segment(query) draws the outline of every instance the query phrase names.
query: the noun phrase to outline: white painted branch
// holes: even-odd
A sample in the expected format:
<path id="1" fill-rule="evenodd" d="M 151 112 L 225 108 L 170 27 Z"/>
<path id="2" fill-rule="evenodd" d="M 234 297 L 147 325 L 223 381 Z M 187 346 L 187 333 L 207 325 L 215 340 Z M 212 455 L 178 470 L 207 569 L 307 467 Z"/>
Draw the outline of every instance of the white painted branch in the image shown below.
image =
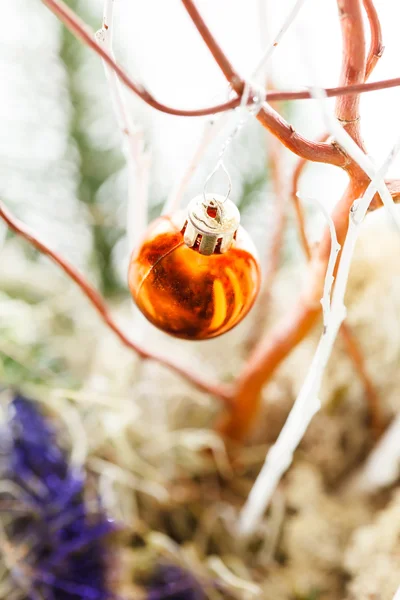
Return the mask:
<path id="1" fill-rule="evenodd" d="M 350 213 L 349 226 L 342 252 L 331 307 L 329 319 L 320 340 L 310 368 L 299 394 L 277 441 L 269 451 L 260 473 L 241 512 L 239 520 L 239 533 L 246 535 L 254 531 L 266 508 L 282 476 L 292 462 L 293 454 L 301 440 L 311 420 L 320 407 L 318 396 L 324 371 L 329 358 L 338 332 L 346 314 L 344 299 L 351 262 L 360 227 L 370 204 L 376 192 L 376 183 L 372 180 L 363 197 L 354 203 Z M 375 180 L 383 179 L 391 163 L 400 150 L 400 138 L 379 171 L 374 174 Z"/>
<path id="2" fill-rule="evenodd" d="M 128 173 L 127 229 L 129 249 L 131 250 L 141 237 L 147 225 L 148 191 L 150 163 L 150 156 L 144 147 L 143 131 L 133 123 L 126 101 L 123 87 L 118 77 L 112 69 L 103 61 L 106 76 L 117 121 L 123 137 L 123 147 L 127 163 Z M 113 56 L 112 47 L 114 7 L 117 0 L 104 0 L 103 26 L 95 35 L 98 42 L 103 44 Z"/>

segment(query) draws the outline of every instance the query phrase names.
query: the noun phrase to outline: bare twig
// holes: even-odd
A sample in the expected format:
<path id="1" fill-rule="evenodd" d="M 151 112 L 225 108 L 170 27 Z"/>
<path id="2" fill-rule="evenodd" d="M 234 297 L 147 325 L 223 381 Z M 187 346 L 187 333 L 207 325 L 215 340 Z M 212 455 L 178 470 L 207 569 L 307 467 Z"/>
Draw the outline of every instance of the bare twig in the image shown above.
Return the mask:
<path id="1" fill-rule="evenodd" d="M 204 153 L 208 146 L 222 128 L 227 119 L 221 119 L 216 123 L 213 121 L 206 123 L 199 145 L 182 178 L 171 192 L 167 200 L 163 209 L 163 214 L 170 213 L 179 208 L 183 194 Z M 263 54 L 251 76 L 251 82 L 256 81 L 261 72 L 262 74 L 268 61 L 290 26 L 296 17 L 305 1 L 306 0 L 297 0 L 293 8 L 289 13 L 282 26 L 273 40 L 268 46 Z M 273 244 L 275 248 L 278 243 L 279 233 L 279 226 L 276 231 L 276 239 Z M 279 210 L 281 205 L 276 203 Z"/>
<path id="2" fill-rule="evenodd" d="M 299 181 L 304 169 L 308 163 L 307 159 L 300 158 L 297 162 L 294 171 L 293 171 L 290 195 L 295 212 L 296 220 L 301 244 L 307 259 L 310 260 L 311 256 L 311 251 L 306 231 L 306 227 L 303 207 L 297 193 L 298 189 Z M 319 137 L 317 141 L 324 142 L 329 138 L 329 133 L 325 133 Z"/>
<path id="3" fill-rule="evenodd" d="M 146 228 L 147 224 L 148 191 L 150 162 L 150 153 L 145 151 L 143 131 L 133 123 L 120 80 L 114 71 L 103 58 L 103 63 L 116 118 L 123 137 L 123 145 L 127 163 L 128 173 L 127 228 L 129 249 L 131 250 L 142 236 Z M 114 9 L 116 0 L 104 0 L 103 21 L 102 28 L 96 32 L 96 39 L 110 54 L 115 61 L 112 46 L 113 40 L 113 27 Z"/>
<path id="4" fill-rule="evenodd" d="M 340 83 L 344 85 L 363 83 L 365 79 L 366 60 L 365 55 L 365 36 L 361 10 L 361 6 L 359 0 L 338 0 L 338 5 L 343 43 L 343 56 Z M 359 114 L 359 103 L 360 99 L 359 94 L 338 97 L 336 103 L 336 117 L 342 124 L 344 129 L 355 141 L 361 147 L 363 147 L 360 131 Z"/>
<path id="5" fill-rule="evenodd" d="M 365 79 L 366 81 L 372 72 L 383 53 L 384 49 L 382 41 L 382 33 L 379 19 L 373 0 L 362 0 L 368 17 L 370 27 L 371 39 L 370 47 L 367 60 Z"/>
<path id="6" fill-rule="evenodd" d="M 77 269 L 55 251 L 50 248 L 22 223 L 12 215 L 12 213 L 0 201 L 0 217 L 8 226 L 14 232 L 25 239 L 36 249 L 50 258 L 77 284 L 93 306 L 107 326 L 111 329 L 124 345 L 134 351 L 143 359 L 154 360 L 176 373 L 204 392 L 209 393 L 227 402 L 231 395 L 231 391 L 229 387 L 222 384 L 215 384 L 206 382 L 190 371 L 182 367 L 175 364 L 171 361 L 148 351 L 131 340 L 118 326 L 111 315 L 102 297 Z"/>
<path id="7" fill-rule="evenodd" d="M 130 77 L 121 66 L 116 63 L 108 52 L 103 49 L 93 38 L 93 31 L 71 10 L 60 0 L 42 0 L 67 28 L 86 45 L 102 57 L 117 74 L 123 83 L 146 103 L 159 111 L 174 115 L 191 117 L 204 116 L 226 111 L 238 107 L 241 101 L 241 94 L 236 98 L 223 103 L 200 109 L 186 110 L 170 107 L 158 101 L 139 83 Z M 373 82 L 324 89 L 328 97 L 336 97 L 381 90 L 400 86 L 400 77 Z M 265 94 L 265 102 L 311 99 L 311 95 L 308 90 L 296 91 L 279 91 L 271 90 Z"/>
<path id="8" fill-rule="evenodd" d="M 331 239 L 331 245 L 329 258 L 327 266 L 327 269 L 324 281 L 323 292 L 321 303 L 323 314 L 323 320 L 324 328 L 326 328 L 328 324 L 330 315 L 331 292 L 334 279 L 334 272 L 338 254 L 341 248 L 338 242 L 334 223 L 324 204 L 314 198 L 307 198 L 317 204 L 324 216 L 327 222 Z"/>
<path id="9" fill-rule="evenodd" d="M 263 75 L 265 81 L 266 76 L 263 72 L 266 64 L 282 40 L 283 37 L 296 18 L 305 2 L 305 0 L 296 0 L 296 1 L 278 32 L 267 47 L 262 56 L 255 70 L 252 78 L 256 80 L 259 75 Z M 265 17 L 261 23 L 262 29 L 266 22 Z M 263 3 L 265 7 L 265 2 L 263 2 Z"/>
<path id="10" fill-rule="evenodd" d="M 347 352 L 352 361 L 355 368 L 362 382 L 364 389 L 367 403 L 371 429 L 374 437 L 377 438 L 382 432 L 384 426 L 379 395 L 368 374 L 363 354 L 359 344 L 350 326 L 345 321 L 339 330 Z"/>
<path id="11" fill-rule="evenodd" d="M 269 105 L 264 105 L 264 108 L 258 112 L 257 119 L 276 137 L 287 147 L 296 154 L 313 161 L 322 162 L 344 167 L 346 162 L 345 158 L 338 148 L 330 144 L 322 144 L 310 141 L 299 134 L 274 110 Z M 192 0 L 181 0 L 196 27 L 223 73 L 235 92 L 240 96 L 243 94 L 246 84 L 239 76 L 224 53 L 204 21 Z"/>

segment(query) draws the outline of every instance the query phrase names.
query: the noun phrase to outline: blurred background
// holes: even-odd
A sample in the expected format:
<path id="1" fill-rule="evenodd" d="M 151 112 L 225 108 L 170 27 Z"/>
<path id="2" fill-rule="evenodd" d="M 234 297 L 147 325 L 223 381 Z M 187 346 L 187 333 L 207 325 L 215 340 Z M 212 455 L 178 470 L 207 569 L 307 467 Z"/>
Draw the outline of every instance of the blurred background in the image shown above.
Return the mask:
<path id="1" fill-rule="evenodd" d="M 209 497 L 217 498 L 223 519 L 215 534 L 230 528 L 233 510 L 246 495 L 270 443 L 275 439 L 306 373 L 319 331 L 296 350 L 263 395 L 269 417 L 263 415 L 251 447 L 243 450 L 241 471 L 234 483 L 222 442 L 210 427 L 220 406 L 159 365 L 141 362 L 106 329 L 79 290 L 50 262 L 0 224 L 0 382 L 5 406 L 12 386 L 37 398 L 64 423 L 75 457 L 98 477 L 105 508 L 119 521 L 133 527 L 136 536 L 162 531 L 166 538 L 145 538 L 152 557 L 165 554 L 204 577 L 204 557 L 195 544 L 184 556 L 167 544 L 190 539 L 190 517 L 179 517 L 193 501 L 199 504 L 194 518 L 202 523 Z M 119 131 L 100 59 L 69 34 L 39 0 L 14 0 L 1 6 L 0 70 L 3 90 L 0 96 L 0 198 L 47 243 L 80 269 L 105 297 L 120 325 L 136 340 L 205 376 L 231 381 L 245 359 L 257 309 L 238 328 L 219 339 L 197 343 L 175 340 L 154 329 L 135 311 L 127 288 L 127 269 L 130 252 L 127 211 L 128 179 Z M 321 394 L 327 408 L 316 421 L 302 452 L 303 463 L 291 473 L 285 502 L 294 511 L 275 563 L 269 563 L 278 543 L 274 527 L 281 522 L 279 497 L 261 531 L 267 542 L 245 551 L 219 537 L 204 554 L 231 555 L 230 570 L 257 588 L 226 584 L 232 594 L 208 597 L 263 598 L 267 592 L 277 598 L 343 598 L 344 571 L 354 584 L 346 598 L 391 598 L 400 571 L 398 542 L 386 545 L 377 579 L 364 581 L 365 572 L 371 572 L 377 545 L 389 528 L 371 531 L 371 554 L 360 559 L 358 541 L 349 542 L 351 533 L 371 522 L 384 504 L 331 499 L 332 490 L 366 457 L 373 444 L 368 430 L 362 388 L 339 342 Z M 159 100 L 177 108 L 197 108 L 225 101 L 228 91 L 226 82 L 179 0 L 117 0 L 113 45 L 117 60 Z M 397 323 L 400 305 L 400 270 L 393 258 L 400 246 L 382 210 L 367 217 L 349 288 L 350 317 L 366 355 L 370 372 L 384 400 L 384 414 L 394 418 L 399 408 L 397 380 L 400 346 Z M 267 66 L 268 76 L 275 88 L 291 90 L 313 84 L 328 87 L 337 86 L 341 57 L 341 40 L 335 0 L 308 0 Z M 231 143 L 224 159 L 233 182 L 232 197 L 241 209 L 242 221 L 254 239 L 264 269 L 268 266 L 271 239 L 277 223 L 269 163 L 271 142 L 259 124 L 251 118 Z M 148 219 L 158 216 L 170 192 L 179 183 L 201 139 L 208 118 L 182 118 L 158 113 L 126 91 L 129 109 L 151 155 Z M 263 3 L 241 0 L 197 0 L 198 8 L 231 61 L 245 79 L 251 75 L 267 45 L 261 23 L 271 37 L 277 33 L 294 0 Z M 362 130 L 370 156 L 380 165 L 400 133 L 400 88 L 361 95 Z M 293 211 L 288 200 L 288 221 L 268 326 L 291 305 L 304 274 L 305 260 L 299 243 Z M 400 5 L 394 0 L 375 0 L 382 25 L 385 51 L 371 79 L 398 77 Z M 331 210 L 346 185 L 346 175 L 327 165 L 308 165 L 300 182 L 300 191 L 325 203 Z M 206 151 L 184 193 L 182 206 L 201 191 L 224 143 L 244 115 L 235 110 Z M 312 139 L 324 131 L 322 116 L 313 100 L 285 103 L 278 108 L 300 133 Z M 102 24 L 103 0 L 68 0 L 68 4 L 96 31 Z M 306 205 L 307 228 L 311 241 L 319 240 L 325 221 L 315 206 Z M 307 530 L 330 540 L 325 554 L 311 543 Z M 281 164 L 288 180 L 296 159 L 284 149 Z M 229 480 L 234 501 L 220 490 L 220 478 Z M 400 158 L 395 159 L 387 177 L 400 176 Z M 215 451 L 215 464 L 198 450 L 211 446 Z M 222 567 L 207 568 L 225 582 Z M 310 505 L 302 495 L 304 486 L 310 490 Z M 105 470 L 106 459 L 121 471 Z M 132 482 L 125 473 L 134 473 L 141 483 Z M 205 527 L 210 538 L 214 515 Z M 315 520 L 310 522 L 309 506 L 314 506 Z M 264 561 L 272 568 L 264 580 Z M 398 498 L 388 511 L 398 511 Z"/>

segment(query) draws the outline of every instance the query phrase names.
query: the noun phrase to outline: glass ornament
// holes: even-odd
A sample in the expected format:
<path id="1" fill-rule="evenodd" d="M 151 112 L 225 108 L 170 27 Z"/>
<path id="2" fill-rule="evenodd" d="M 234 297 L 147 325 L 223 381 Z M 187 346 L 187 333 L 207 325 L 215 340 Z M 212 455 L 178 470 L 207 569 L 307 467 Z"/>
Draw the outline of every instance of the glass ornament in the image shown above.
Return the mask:
<path id="1" fill-rule="evenodd" d="M 140 310 L 151 323 L 168 334 L 184 339 L 197 340 L 213 338 L 230 330 L 242 320 L 252 307 L 260 287 L 260 270 L 254 246 L 248 234 L 240 225 L 240 214 L 233 202 L 219 195 L 209 193 L 194 197 L 186 211 L 178 211 L 171 215 L 161 216 L 150 225 L 140 246 L 133 251 L 130 261 L 128 279 L 131 294 Z"/>

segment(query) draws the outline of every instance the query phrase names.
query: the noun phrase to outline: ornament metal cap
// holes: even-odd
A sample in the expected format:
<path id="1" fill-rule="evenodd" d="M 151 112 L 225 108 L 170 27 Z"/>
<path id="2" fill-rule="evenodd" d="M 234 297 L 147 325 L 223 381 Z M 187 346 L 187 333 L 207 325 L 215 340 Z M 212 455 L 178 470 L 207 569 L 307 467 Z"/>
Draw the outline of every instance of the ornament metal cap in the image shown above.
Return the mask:
<path id="1" fill-rule="evenodd" d="M 228 251 L 232 244 L 236 233 L 240 224 L 240 214 L 238 209 L 232 201 L 222 195 L 211 193 L 198 195 L 189 203 L 187 219 L 184 235 L 184 241 L 187 246 L 194 247 L 197 241 L 199 254 L 207 255 L 211 255 L 217 250 L 222 253 Z"/>

